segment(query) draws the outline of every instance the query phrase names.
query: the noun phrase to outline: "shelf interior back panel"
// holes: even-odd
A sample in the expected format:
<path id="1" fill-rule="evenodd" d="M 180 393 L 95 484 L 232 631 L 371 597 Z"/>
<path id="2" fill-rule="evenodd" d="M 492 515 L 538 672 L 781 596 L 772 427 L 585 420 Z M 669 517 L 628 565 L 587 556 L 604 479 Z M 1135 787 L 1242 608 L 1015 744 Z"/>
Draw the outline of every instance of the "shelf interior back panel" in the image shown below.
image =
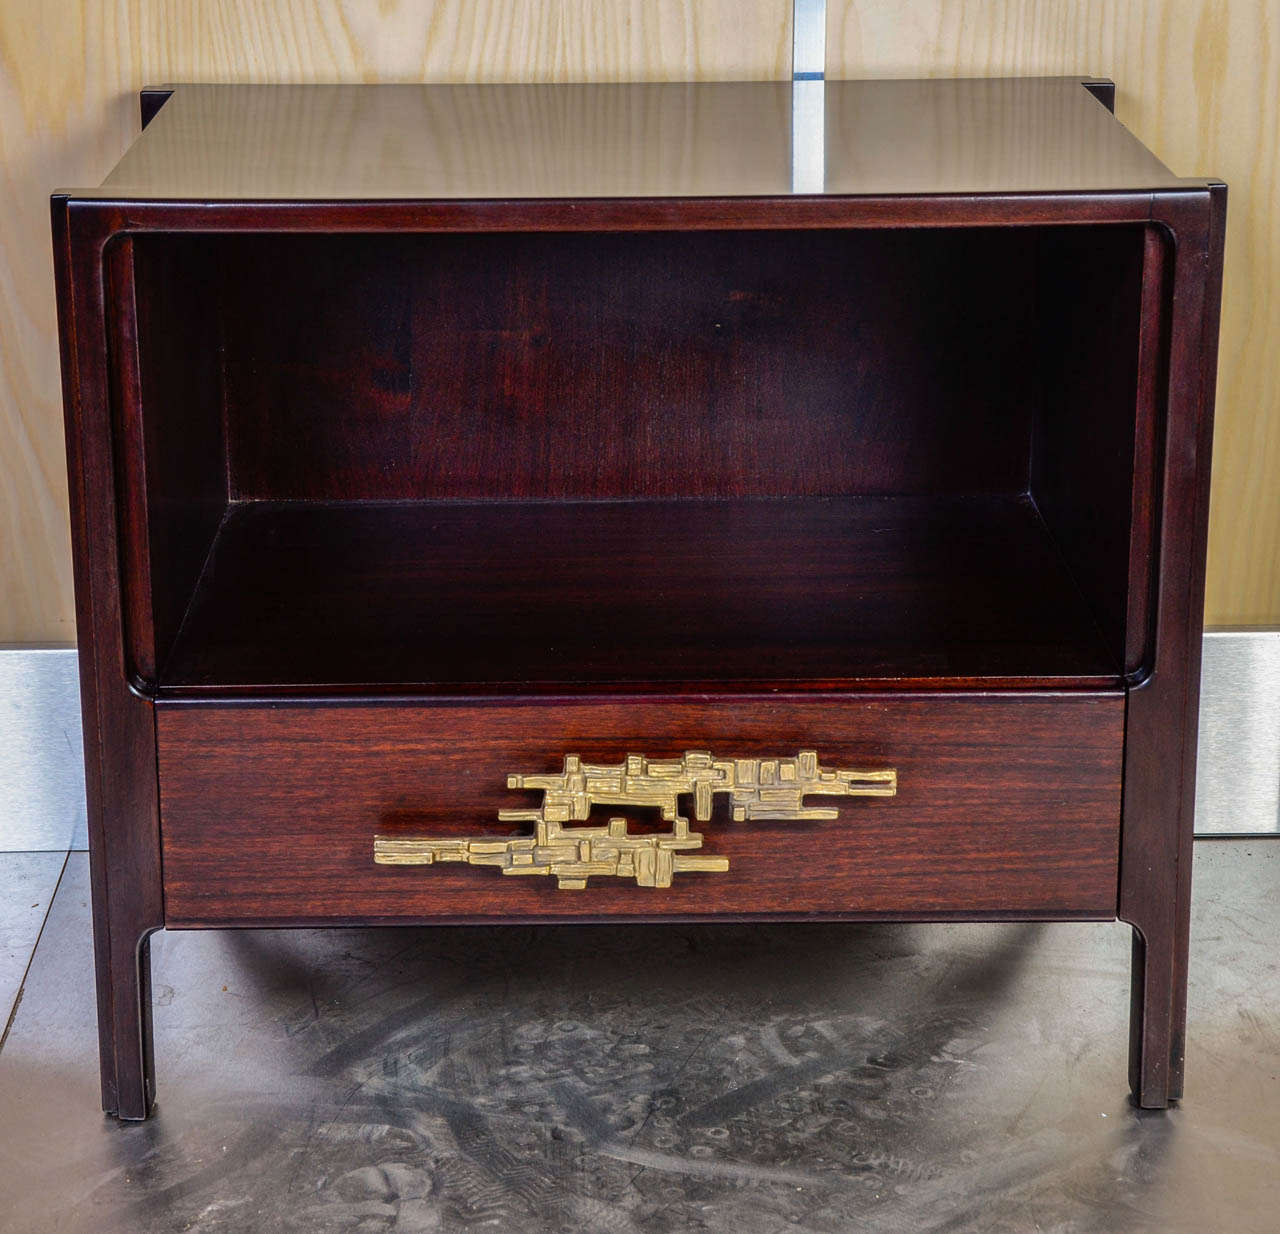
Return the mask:
<path id="1" fill-rule="evenodd" d="M 416 690 L 436 693 L 607 688 L 851 688 L 867 684 L 1080 687 L 1117 686 L 1117 668 L 1032 501 L 1024 495 L 546 502 L 246 502 L 230 506 L 159 680 L 162 694 Z"/>

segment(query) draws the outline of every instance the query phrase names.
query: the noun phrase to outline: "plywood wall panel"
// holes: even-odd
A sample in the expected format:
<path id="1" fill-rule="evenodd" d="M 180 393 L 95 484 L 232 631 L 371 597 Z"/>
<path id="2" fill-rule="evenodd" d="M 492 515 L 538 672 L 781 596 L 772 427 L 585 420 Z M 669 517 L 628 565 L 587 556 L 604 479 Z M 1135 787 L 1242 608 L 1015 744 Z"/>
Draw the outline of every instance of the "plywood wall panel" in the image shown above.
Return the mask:
<path id="1" fill-rule="evenodd" d="M 54 188 L 98 184 L 137 133 L 137 89 L 173 80 L 291 82 L 660 80 L 785 78 L 790 72 L 790 0 L 378 0 L 4 0 L 0 5 L 0 642 L 70 641 L 74 628 L 48 209 L 48 195 Z"/>
<path id="2" fill-rule="evenodd" d="M 788 72 L 791 0 L 175 0 L 3 0 L 0 11 L 0 641 L 68 640 L 74 637 L 47 200 L 52 188 L 97 183 L 136 133 L 136 89 L 162 81 L 594 80 L 785 77 Z M 1120 117 L 1178 171 L 1220 175 L 1232 185 L 1207 616 L 1213 623 L 1280 622 L 1280 166 L 1280 0 L 856 0 L 829 0 L 828 71 L 834 76 L 946 76 L 1086 72 L 1116 78 Z"/>
<path id="3" fill-rule="evenodd" d="M 828 17 L 828 73 L 834 77 L 983 76 L 1083 73 L 1111 77 L 1118 83 L 1116 114 L 1176 172 L 1221 177 L 1230 187 L 1206 613 L 1209 624 L 1280 624 L 1280 2 L 1274 0 L 858 0 L 855 4 L 831 0 Z"/>

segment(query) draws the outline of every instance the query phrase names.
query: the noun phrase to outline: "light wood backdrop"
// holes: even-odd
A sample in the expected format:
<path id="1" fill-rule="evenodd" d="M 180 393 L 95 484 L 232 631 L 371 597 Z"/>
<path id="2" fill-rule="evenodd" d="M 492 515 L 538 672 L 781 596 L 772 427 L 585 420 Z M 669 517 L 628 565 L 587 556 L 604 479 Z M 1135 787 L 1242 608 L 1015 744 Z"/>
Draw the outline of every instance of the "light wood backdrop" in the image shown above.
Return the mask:
<path id="1" fill-rule="evenodd" d="M 74 635 L 47 200 L 51 189 L 98 183 L 137 130 L 136 90 L 144 84 L 171 81 L 599 80 L 786 77 L 790 69 L 790 0 L 210 0 L 0 0 L 0 642 L 70 641 Z M 1222 176 L 1232 186 L 1207 616 L 1212 624 L 1280 623 L 1280 0 L 830 0 L 827 66 L 832 77 L 1081 73 L 1114 77 L 1119 85 L 1117 112 L 1176 172 Z"/>

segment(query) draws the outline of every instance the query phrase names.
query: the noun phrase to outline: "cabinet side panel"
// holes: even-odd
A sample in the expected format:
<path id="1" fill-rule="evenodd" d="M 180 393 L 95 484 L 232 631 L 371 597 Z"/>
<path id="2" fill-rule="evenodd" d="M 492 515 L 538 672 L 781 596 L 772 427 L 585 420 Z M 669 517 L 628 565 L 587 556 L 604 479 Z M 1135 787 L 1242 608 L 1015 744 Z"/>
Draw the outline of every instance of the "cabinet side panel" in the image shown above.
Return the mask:
<path id="1" fill-rule="evenodd" d="M 140 400 L 145 453 L 150 571 L 157 665 L 162 668 L 187 608 L 217 528 L 227 507 L 227 470 L 223 415 L 219 289 L 215 263 L 216 250 L 200 238 L 152 236 L 135 239 L 134 299 L 137 313 L 138 383 L 134 396 Z"/>
<path id="2" fill-rule="evenodd" d="M 1140 336 L 1144 259 L 1144 228 L 1124 226 L 1052 229 L 1044 234 L 1040 254 L 1039 304 L 1041 396 L 1033 434 L 1031 493 L 1119 665 L 1125 658 L 1129 595 L 1130 538 L 1140 358 L 1153 363 L 1155 354 L 1142 350 Z"/>

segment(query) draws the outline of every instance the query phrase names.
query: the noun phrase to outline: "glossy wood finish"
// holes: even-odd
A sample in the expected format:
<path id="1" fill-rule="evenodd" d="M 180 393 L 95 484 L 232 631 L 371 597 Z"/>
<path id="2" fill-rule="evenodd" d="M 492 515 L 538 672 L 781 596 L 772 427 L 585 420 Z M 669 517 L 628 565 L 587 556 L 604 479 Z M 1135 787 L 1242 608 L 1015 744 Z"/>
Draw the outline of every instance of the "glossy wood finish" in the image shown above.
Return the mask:
<path id="1" fill-rule="evenodd" d="M 153 703 L 131 689 L 118 523 L 122 509 L 113 466 L 116 434 L 112 414 L 113 381 L 108 353 L 104 269 L 105 232 L 94 219 L 76 219 L 65 200 L 54 198 L 52 219 L 59 307 L 76 588 L 80 675 L 91 866 L 103 1108 L 123 1118 L 144 1118 L 154 1098 L 148 936 L 163 924 Z"/>
<path id="2" fill-rule="evenodd" d="M 355 814 L 406 810 L 405 826 L 440 805 L 415 799 L 421 719 L 447 714 L 449 738 L 488 757 L 679 752 L 732 737 L 773 753 L 781 736 L 838 758 L 898 739 L 871 722 L 894 714 L 921 754 L 913 769 L 993 820 L 978 833 L 926 798 L 906 847 L 876 802 L 877 840 L 903 878 L 880 887 L 871 850 L 853 846 L 834 900 L 810 880 L 802 914 L 1119 915 L 1136 926 L 1133 1088 L 1142 1105 L 1161 1106 L 1180 1091 L 1195 697 L 1223 198 L 1218 186 L 1160 179 L 1118 128 L 1073 164 L 1070 143 L 1114 122 L 1077 81 L 1088 111 L 1062 110 L 1062 83 L 919 94 L 966 104 L 928 193 L 734 196 L 737 172 L 710 169 L 722 196 L 662 196 L 701 179 L 619 177 L 617 195 L 476 200 L 448 196 L 471 172 L 443 170 L 434 200 L 397 199 L 394 168 L 383 200 L 309 200 L 129 198 L 127 186 L 55 201 L 93 836 L 105 1105 L 126 1118 L 145 1115 L 151 1092 L 144 937 L 162 922 L 218 924 L 216 905 L 194 909 L 201 882 L 253 903 L 242 853 L 277 841 L 236 772 L 252 767 L 260 799 L 351 907 Z M 517 443 L 486 492 L 458 406 L 472 395 L 449 375 L 478 356 L 484 431 Z M 1060 168 L 1037 187 L 1010 169 L 1040 170 L 1006 126 L 1011 97 L 1023 98 L 1025 130 L 1048 140 L 1045 117 L 1070 114 Z M 278 851 L 251 873 L 291 908 L 272 920 L 314 919 L 320 902 Z M 704 431 L 708 389 L 728 430 L 720 459 L 692 432 L 647 476 L 645 429 Z M 573 455 L 575 417 L 555 418 L 561 390 L 587 415 L 592 396 L 616 400 L 633 441 L 593 422 Z M 632 301 L 641 353 L 601 368 L 581 304 L 607 339 L 628 338 L 607 316 Z M 852 294 L 823 273 L 792 274 L 785 259 L 808 254 L 858 271 L 901 270 Z M 519 256 L 494 283 L 462 257 L 443 275 L 423 257 L 472 245 Z M 872 104 L 918 97 L 896 86 L 861 96 L 871 165 L 885 132 L 907 130 Z M 953 277 L 937 300 L 971 297 L 975 321 L 944 313 L 921 296 L 933 253 Z M 339 293 L 316 305 L 297 233 L 310 231 L 320 271 L 350 274 Z M 776 875 L 722 906 L 736 916 L 791 903 Z M 391 701 L 406 661 L 452 696 Z M 217 310 L 164 331 L 213 268 Z M 870 434 L 876 466 L 829 455 L 841 429 Z M 857 142 L 828 113 L 829 168 L 854 165 Z M 319 846 L 283 793 L 290 785 L 338 843 Z M 400 802 L 383 799 L 368 757 L 395 765 Z M 936 433 L 952 444 L 945 457 L 876 429 L 896 425 L 903 438 Z M 705 327 L 743 289 L 728 343 Z M 917 149 L 903 147 L 897 188 L 917 187 Z M 437 435 L 421 366 L 443 377 Z M 311 394 L 314 420 L 289 404 L 289 371 Z M 936 380 L 920 381 L 909 345 L 917 313 L 930 327 L 913 354 Z M 981 784 L 991 782 L 1028 806 L 1017 820 Z M 1115 877 L 1115 806 L 1122 722 L 1124 780 Z M 321 182 L 338 167 L 328 145 L 308 157 Z M 988 191 L 969 178 L 986 128 Z M 146 130 L 161 134 L 184 94 L 178 89 Z M 978 450 L 955 425 L 988 415 Z M 249 312 L 253 270 L 264 274 L 263 313 Z M 379 476 L 410 504 L 377 506 Z M 769 288 L 782 288 L 790 315 L 770 318 Z M 191 446 L 177 433 L 196 383 Z M 547 428 L 545 469 L 525 415 Z M 753 278 L 745 244 L 757 244 L 768 279 Z M 151 697 L 203 687 L 205 702 Z M 846 353 L 833 344 L 839 319 L 852 324 Z M 943 685 L 987 697 L 910 693 Z M 811 410 L 820 448 L 797 433 Z M 268 374 L 277 397 L 263 397 L 253 372 Z M 881 679 L 896 695 L 854 694 Z M 297 733 L 331 757 L 308 760 Z M 625 295 L 599 286 L 616 268 Z M 198 161 L 172 168 L 175 191 Z M 433 316 L 430 288 L 452 292 Z M 1032 698 L 1028 684 L 1072 687 Z M 370 696 L 339 707 L 327 692 Z M 374 913 L 400 920 L 393 896 Z M 378 278 L 361 285 L 362 251 Z M 201 552 L 218 515 L 214 556 Z M 725 254 L 736 278 L 716 282 Z M 793 677 L 758 676 L 781 662 Z M 861 305 L 884 295 L 880 319 Z"/>
<path id="3" fill-rule="evenodd" d="M 101 196 L 131 199 L 486 199 L 631 197 L 768 197 L 792 193 L 791 87 L 785 82 L 581 84 L 577 85 L 183 86 L 173 96 L 101 187 Z M 825 194 L 1068 192 L 1171 188 L 1184 184 L 1155 158 L 1073 77 L 870 82 L 827 80 Z"/>
<path id="4" fill-rule="evenodd" d="M 231 507 L 161 680 L 162 693 L 313 689 L 325 693 L 387 688 L 452 692 L 506 687 L 563 690 L 664 685 L 681 689 L 865 688 L 871 684 L 1005 687 L 1118 685 L 1121 676 L 1031 499 L 1017 495 L 716 501 L 317 503 L 248 502 Z"/>
<path id="5" fill-rule="evenodd" d="M 750 698 L 508 702 L 472 705 L 248 706 L 160 705 L 158 711 L 167 924 L 173 926 L 351 920 L 657 919 L 720 916 L 1013 915 L 1110 917 L 1115 908 L 1124 698 L 1116 691 L 1103 695 L 840 699 Z M 629 751 L 670 758 L 692 747 L 747 757 L 817 749 L 824 766 L 898 768 L 896 798 L 835 800 L 840 818 L 830 822 L 731 822 L 721 805 L 702 831 L 706 852 L 729 857 L 728 873 L 678 875 L 671 889 L 645 889 L 614 879 L 593 879 L 583 892 L 558 891 L 553 880 L 508 878 L 485 868 L 374 866 L 373 835 L 505 835 L 522 830 L 496 821 L 497 810 L 537 804 L 537 795 L 506 790 L 509 771 L 558 771 L 565 751 L 599 762 L 620 761 Z M 601 806 L 598 821 L 628 810 Z"/>
<path id="6" fill-rule="evenodd" d="M 1172 250 L 1172 294 L 1165 321 L 1167 379 L 1162 420 L 1160 507 L 1156 518 L 1157 591 L 1156 631 L 1150 672 L 1129 689 L 1119 916 L 1135 926 L 1130 1084 L 1142 1105 L 1162 1106 L 1183 1092 L 1196 746 L 1214 390 L 1226 203 L 1226 186 L 1216 185 L 1209 194 L 1182 194 L 1160 200 L 1156 208 Z"/>

